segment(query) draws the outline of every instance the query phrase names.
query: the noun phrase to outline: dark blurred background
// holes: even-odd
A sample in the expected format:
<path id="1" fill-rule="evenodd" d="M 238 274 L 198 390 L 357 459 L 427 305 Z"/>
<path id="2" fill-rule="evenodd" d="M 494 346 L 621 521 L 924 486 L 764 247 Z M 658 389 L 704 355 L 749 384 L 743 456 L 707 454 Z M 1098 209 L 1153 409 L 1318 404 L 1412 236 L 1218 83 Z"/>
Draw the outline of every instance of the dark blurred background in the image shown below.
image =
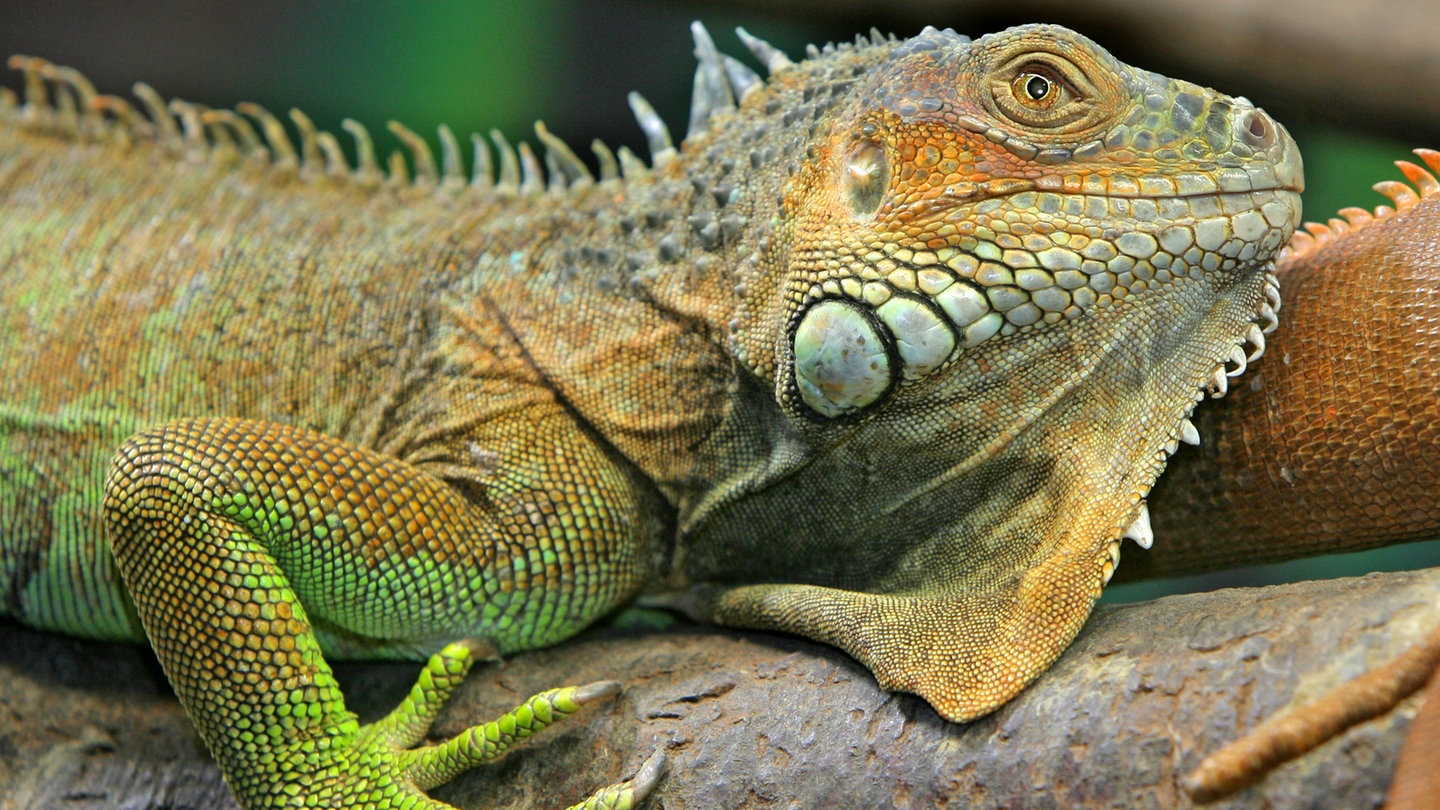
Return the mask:
<path id="1" fill-rule="evenodd" d="M 1310 219 L 1324 219 L 1344 204 L 1371 207 L 1384 200 L 1367 189 L 1375 180 L 1400 178 L 1391 164 L 1417 146 L 1440 147 L 1440 17 L 1431 0 L 1175 0 L 1090 0 L 1086 2 L 915 0 L 745 0 L 733 3 L 551 0 L 380 2 L 251 0 L 227 4 L 157 0 L 124 3 L 52 0 L 42 3 L 0 2 L 0 56 L 22 52 L 79 68 L 104 92 L 128 95 L 134 81 L 147 81 L 164 95 L 219 107 L 252 100 L 278 113 L 299 106 L 323 128 L 337 132 L 344 116 L 362 121 L 387 151 L 395 145 L 384 124 L 393 118 L 426 135 L 445 122 L 461 136 L 497 126 L 512 139 L 529 138 L 536 118 L 580 149 L 596 137 L 646 153 L 624 98 L 629 90 L 641 90 L 670 124 L 677 139 L 683 136 L 693 64 L 688 23 L 698 18 L 708 26 L 723 51 L 751 60 L 732 32 L 740 24 L 799 58 L 806 43 L 849 39 L 872 26 L 907 37 L 927 23 L 976 35 L 1023 22 L 1059 22 L 1087 34 L 1126 62 L 1249 97 L 1285 123 L 1303 147 L 1307 174 L 1306 209 Z M 1175 583 L 1125 585 L 1109 598 L 1141 599 L 1166 588 L 1190 589 L 1440 564 L 1440 542 Z M 19 90 L 18 73 L 5 72 L 1 84 Z M 1154 553 L 1164 553 L 1165 538 L 1158 537 Z"/>

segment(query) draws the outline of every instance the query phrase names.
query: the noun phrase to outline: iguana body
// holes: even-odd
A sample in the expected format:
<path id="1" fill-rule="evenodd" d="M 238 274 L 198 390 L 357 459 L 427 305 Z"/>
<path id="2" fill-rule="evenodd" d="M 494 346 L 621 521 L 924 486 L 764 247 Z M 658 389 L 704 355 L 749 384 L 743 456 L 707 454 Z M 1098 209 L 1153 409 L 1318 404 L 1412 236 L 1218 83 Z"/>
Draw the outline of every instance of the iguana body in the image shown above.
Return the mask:
<path id="1" fill-rule="evenodd" d="M 759 43 L 770 82 L 725 67 L 703 36 L 693 135 L 678 154 L 642 103 L 655 166 L 622 156 L 627 177 L 590 181 L 559 142 L 547 141 L 552 189 L 503 147 L 500 185 L 467 190 L 460 176 L 382 184 L 371 168 L 330 180 L 318 156 L 331 142 L 306 138 L 299 163 L 267 132 L 278 167 L 266 167 L 235 118 L 183 109 L 188 136 L 111 124 L 52 111 L 37 86 L 0 136 L 4 422 L 0 595 L 8 612 L 34 625 L 104 637 L 138 637 L 101 538 L 108 533 L 160 660 L 242 801 L 257 807 L 291 794 L 386 792 L 391 781 L 431 785 L 480 756 L 410 762 L 360 740 L 318 654 L 422 657 L 461 637 L 502 653 L 556 642 L 645 589 L 675 592 L 700 616 L 797 632 L 845 647 L 891 688 L 918 692 L 953 720 L 983 715 L 1022 688 L 1066 647 L 1113 569 L 1120 546 L 1205 384 L 1275 315 L 1269 262 L 1298 220 L 1299 159 L 1286 134 L 1249 104 L 1124 66 L 1068 30 L 1034 27 L 969 43 L 946 32 L 849 48 L 795 66 Z M 463 650 L 431 664 L 463 673 Z M 391 741 L 414 742 L 422 716 Z"/>
<path id="2" fill-rule="evenodd" d="M 1440 506 L 1430 494 L 1440 491 L 1440 465 L 1433 451 L 1440 439 L 1440 269 L 1440 183 L 1431 172 L 1440 171 L 1440 152 L 1418 149 L 1426 167 L 1404 161 L 1397 162 L 1410 184 L 1384 180 L 1374 186 L 1394 203 L 1371 211 L 1351 206 L 1324 224 L 1307 223 L 1276 265 L 1287 292 L 1286 323 L 1249 379 L 1224 404 L 1197 419 L 1211 443 L 1167 473 L 1157 493 L 1157 530 L 1174 530 L 1176 562 L 1144 561 L 1146 571 L 1225 565 L 1241 559 L 1234 546 L 1203 542 L 1207 535 L 1249 539 L 1247 558 L 1262 561 L 1432 537 L 1440 520 Z M 1251 783 L 1276 764 L 1297 756 L 1351 726 L 1384 712 L 1431 681 L 1426 701 L 1440 700 L 1440 626 L 1397 660 L 1316 701 L 1293 708 L 1209 760 L 1185 781 L 1193 796 L 1213 800 Z M 1387 797 L 1389 810 L 1406 810 L 1433 805 L 1437 783 L 1432 767 L 1416 763 L 1430 758 L 1440 724 L 1433 708 L 1415 722 Z M 1190 516 L 1188 524 L 1158 520 L 1171 509 Z"/>
<path id="3" fill-rule="evenodd" d="M 1433 292 L 1440 287 L 1440 198 L 1432 171 L 1440 172 L 1440 160 L 1432 150 L 1416 150 L 1430 170 L 1406 161 L 1399 164 L 1413 188 L 1392 179 L 1376 185 L 1393 202 L 1374 211 L 1348 207 L 1326 224 L 1308 224 L 1276 264 L 1285 295 L 1284 325 L 1271 339 L 1265 355 L 1224 400 L 1198 412 L 1195 421 L 1205 442 L 1177 458 L 1156 489 L 1155 527 L 1168 552 L 1134 559 L 1136 574 L 1162 574 L 1264 562 L 1434 537 L 1440 522 L 1440 503 L 1425 494 L 1440 492 L 1440 468 L 1433 449 L 1440 445 L 1440 300 Z"/>

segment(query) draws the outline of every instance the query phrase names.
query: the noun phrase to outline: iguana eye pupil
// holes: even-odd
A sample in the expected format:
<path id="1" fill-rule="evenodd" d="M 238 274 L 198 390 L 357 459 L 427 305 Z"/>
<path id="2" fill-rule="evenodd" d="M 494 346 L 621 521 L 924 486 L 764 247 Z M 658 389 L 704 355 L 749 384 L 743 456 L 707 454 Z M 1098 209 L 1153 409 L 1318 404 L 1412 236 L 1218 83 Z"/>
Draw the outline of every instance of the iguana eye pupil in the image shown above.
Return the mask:
<path id="1" fill-rule="evenodd" d="M 1031 100 L 1038 101 L 1044 100 L 1052 91 L 1052 84 L 1049 79 L 1039 75 L 1032 74 L 1027 77 L 1022 77 L 1024 82 L 1023 87 L 1024 92 Z"/>

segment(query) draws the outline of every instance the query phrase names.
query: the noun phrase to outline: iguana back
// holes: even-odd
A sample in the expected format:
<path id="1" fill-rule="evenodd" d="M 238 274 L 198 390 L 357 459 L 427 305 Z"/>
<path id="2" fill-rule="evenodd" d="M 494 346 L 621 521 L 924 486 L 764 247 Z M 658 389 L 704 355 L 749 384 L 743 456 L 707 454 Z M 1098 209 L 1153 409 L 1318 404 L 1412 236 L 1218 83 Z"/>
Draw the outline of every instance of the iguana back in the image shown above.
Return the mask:
<path id="1" fill-rule="evenodd" d="M 666 325 L 652 307 L 638 306 L 621 282 L 580 260 L 582 236 L 616 226 L 612 182 L 549 195 L 511 187 L 439 189 L 436 184 L 336 182 L 309 165 L 302 171 L 271 167 L 233 151 L 164 140 L 72 137 L 59 115 L 17 127 L 0 126 L 0 196 L 6 201 L 0 236 L 5 251 L 0 314 L 0 513 L 6 517 L 0 550 L 0 606 L 35 625 L 88 636 L 142 638 L 102 541 L 97 518 L 106 468 L 119 442 L 141 429 L 183 416 L 231 415 L 299 426 L 437 467 L 467 462 L 439 444 L 461 415 L 448 411 L 449 399 L 487 375 L 537 378 L 503 320 L 534 321 L 520 296 L 510 295 L 505 314 L 489 306 L 495 289 L 513 280 L 557 295 L 541 303 L 563 317 L 569 331 L 552 333 L 557 352 L 578 364 L 601 356 L 612 362 L 610 375 L 635 380 L 615 343 L 644 341 L 659 351 Z M 673 354 L 692 366 L 716 361 L 701 334 Z M 662 408 L 651 404 L 644 419 L 664 420 Z"/>
<path id="2" fill-rule="evenodd" d="M 6 302 L 26 302 L 0 311 L 0 383 L 5 414 L 0 446 L 6 572 L 0 580 L 8 610 L 38 625 L 88 635 L 141 637 L 122 605 L 108 552 L 99 543 L 98 511 L 106 466 L 118 443 L 142 428 L 186 414 L 237 414 L 301 425 L 359 440 L 377 441 L 390 397 L 405 395 L 435 337 L 434 295 L 455 286 L 461 274 L 443 277 L 433 271 L 471 264 L 491 232 L 487 230 L 460 244 L 449 238 L 459 213 L 418 194 L 408 202 L 347 186 L 284 180 L 271 171 L 245 171 L 158 144 L 77 143 L 37 129 L 8 126 L 0 130 L 6 216 L 0 222 L 0 237 L 7 251 L 0 292 Z M 93 592 L 69 593 L 77 573 Z M 96 621 L 94 602 L 104 603 L 106 619 Z"/>

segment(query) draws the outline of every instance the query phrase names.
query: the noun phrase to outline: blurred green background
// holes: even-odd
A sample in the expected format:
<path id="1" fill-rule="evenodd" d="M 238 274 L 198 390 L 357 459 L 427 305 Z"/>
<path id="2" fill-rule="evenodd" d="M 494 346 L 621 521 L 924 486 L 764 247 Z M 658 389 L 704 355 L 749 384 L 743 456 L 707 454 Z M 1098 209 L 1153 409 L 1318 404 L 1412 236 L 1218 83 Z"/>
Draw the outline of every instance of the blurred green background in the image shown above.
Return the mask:
<path id="1" fill-rule="evenodd" d="M 547 0 L 472 2 L 253 2 L 222 4 L 183 2 L 64 2 L 0 4 L 0 55 L 25 52 L 82 69 L 103 92 L 127 94 L 132 82 L 145 80 L 165 95 L 219 107 L 252 100 L 278 113 L 299 106 L 323 128 L 338 132 L 341 118 L 352 117 L 367 125 L 386 151 L 395 145 L 384 124 L 394 118 L 427 135 L 442 121 L 461 135 L 497 127 L 512 139 L 529 138 L 536 118 L 579 148 L 597 137 L 645 155 L 644 140 L 631 119 L 624 94 L 638 89 L 655 105 L 679 139 L 684 133 L 693 64 L 688 23 L 704 20 L 723 50 L 753 63 L 731 31 L 739 23 L 798 57 L 806 43 L 850 38 L 871 26 L 909 36 L 927 22 L 974 35 L 1019 22 L 1056 21 L 1076 27 L 1130 63 L 1246 95 L 1284 121 L 1303 147 L 1307 173 L 1306 211 L 1317 220 L 1346 205 L 1372 207 L 1384 200 L 1368 189 L 1377 180 L 1400 178 L 1390 162 L 1407 157 L 1410 146 L 1440 147 L 1440 113 L 1422 92 L 1437 85 L 1440 59 L 1413 59 L 1405 49 L 1440 41 L 1440 18 L 1415 0 L 1386 4 L 1386 19 L 1354 17 L 1353 4 L 1275 0 L 1261 7 L 1224 0 L 1162 4 L 1101 0 L 1086 4 L 1051 2 L 814 2 L 666 3 L 635 0 Z M 1440 541 L 1184 580 L 1119 586 L 1106 599 L 1133 600 L 1167 592 L 1440 564 Z M 18 90 L 18 75 L 8 71 L 2 83 Z M 1158 537 L 1154 554 L 1164 554 L 1165 537 Z"/>
<path id="2" fill-rule="evenodd" d="M 253 100 L 280 113 L 299 106 L 324 128 L 337 130 L 342 117 L 352 117 L 367 125 L 380 141 L 394 145 L 383 124 L 393 117 L 428 135 L 442 121 L 460 134 L 500 127 L 511 139 L 529 136 L 533 120 L 543 119 L 553 131 L 582 146 L 595 137 L 643 151 L 643 142 L 629 115 L 624 94 L 637 89 L 650 99 L 679 136 L 683 133 L 693 62 L 688 23 L 704 20 L 724 51 L 749 58 L 732 32 L 740 24 L 798 56 L 806 43 L 850 38 L 871 26 L 909 36 L 927 22 L 974 35 L 1019 22 L 1058 21 L 1077 27 L 1126 61 L 1251 97 L 1289 126 L 1305 150 L 1309 186 L 1306 209 L 1320 216 L 1345 205 L 1379 202 L 1367 189 L 1376 180 L 1398 176 L 1389 163 L 1414 146 L 1440 143 L 1433 126 L 1406 116 L 1375 116 L 1332 99 L 1320 104 L 1288 87 L 1274 87 L 1276 71 L 1178 49 L 1182 30 L 1163 43 L 1154 33 L 1135 34 L 1134 16 L 1143 15 L 1166 32 L 1167 14 L 1184 5 L 1092 3 L 1090 12 L 1064 2 L 827 2 L 667 3 L 636 0 L 514 0 L 418 2 L 262 1 L 224 4 L 160 0 L 124 3 L 59 0 L 47 3 L 0 3 L 0 54 L 27 53 L 82 69 L 103 92 L 126 93 L 134 81 L 145 80 L 166 95 L 218 107 Z M 1374 76 L 1376 86 L 1423 81 L 1423 75 Z M 18 89 L 18 76 L 7 71 L 2 82 Z M 1263 36 L 1247 29 L 1235 36 Z"/>

